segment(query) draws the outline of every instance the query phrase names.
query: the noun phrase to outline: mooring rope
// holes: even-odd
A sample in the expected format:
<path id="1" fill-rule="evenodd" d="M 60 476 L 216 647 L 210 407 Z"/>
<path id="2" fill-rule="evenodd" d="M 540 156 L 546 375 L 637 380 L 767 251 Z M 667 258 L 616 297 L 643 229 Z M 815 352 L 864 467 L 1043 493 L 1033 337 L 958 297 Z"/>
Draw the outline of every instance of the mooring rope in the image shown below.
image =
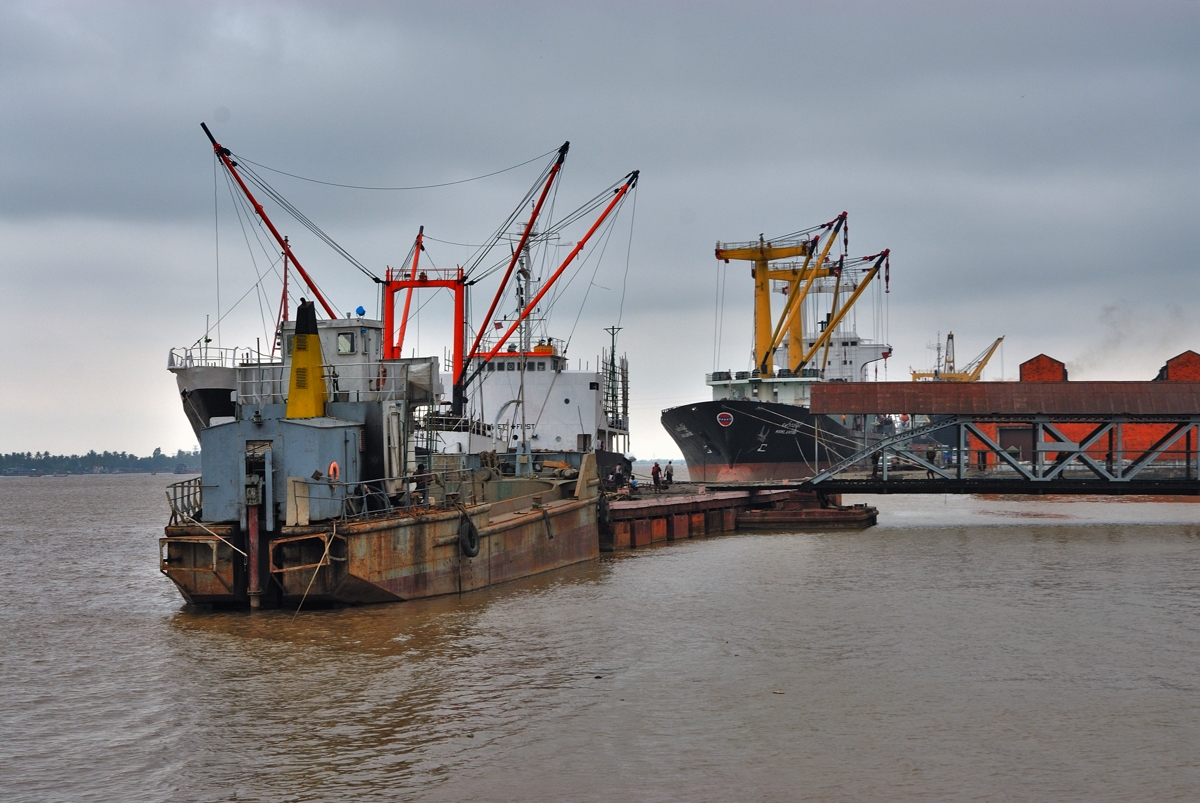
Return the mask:
<path id="1" fill-rule="evenodd" d="M 327 564 L 326 559 L 328 558 L 332 543 L 336 535 L 336 526 L 337 522 L 333 521 L 331 534 L 326 540 L 325 550 L 323 555 L 315 569 L 312 577 L 293 616 L 292 623 L 295 621 L 320 569 Z"/>
<path id="2" fill-rule="evenodd" d="M 235 546 L 229 541 L 190 516 L 182 513 L 182 516 L 185 520 L 194 524 L 207 532 L 224 543 L 236 552 L 246 557 L 249 555 Z"/>

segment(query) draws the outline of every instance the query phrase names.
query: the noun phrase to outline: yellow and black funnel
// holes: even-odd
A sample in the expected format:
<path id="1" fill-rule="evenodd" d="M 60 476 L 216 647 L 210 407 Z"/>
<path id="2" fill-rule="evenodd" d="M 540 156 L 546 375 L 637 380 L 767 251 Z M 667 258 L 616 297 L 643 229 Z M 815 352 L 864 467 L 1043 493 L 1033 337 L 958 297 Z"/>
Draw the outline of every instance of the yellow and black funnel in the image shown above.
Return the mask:
<path id="1" fill-rule="evenodd" d="M 323 361 L 314 303 L 301 299 L 297 311 L 286 412 L 287 419 L 322 417 L 325 413 L 326 392 L 322 369 Z"/>

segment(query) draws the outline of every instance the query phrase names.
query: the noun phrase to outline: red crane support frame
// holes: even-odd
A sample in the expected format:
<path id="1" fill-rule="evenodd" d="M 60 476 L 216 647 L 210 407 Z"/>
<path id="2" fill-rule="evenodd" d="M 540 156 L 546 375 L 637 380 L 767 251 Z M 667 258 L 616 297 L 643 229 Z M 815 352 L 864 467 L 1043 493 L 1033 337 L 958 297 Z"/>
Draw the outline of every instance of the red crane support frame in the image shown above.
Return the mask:
<path id="1" fill-rule="evenodd" d="M 463 268 L 415 270 L 417 262 L 414 256 L 413 268 L 409 270 L 388 269 L 383 286 L 384 327 L 385 331 L 384 359 L 400 359 L 402 343 L 397 344 L 394 339 L 395 322 L 394 318 L 395 296 L 401 289 L 408 289 L 409 299 L 413 290 L 419 288 L 447 288 L 453 292 L 454 298 L 453 376 L 455 384 L 459 384 L 465 363 L 463 359 L 465 336 L 465 295 L 466 281 Z M 406 300 L 405 319 L 407 319 L 408 305 Z M 400 336 L 402 339 L 404 323 L 402 323 Z"/>

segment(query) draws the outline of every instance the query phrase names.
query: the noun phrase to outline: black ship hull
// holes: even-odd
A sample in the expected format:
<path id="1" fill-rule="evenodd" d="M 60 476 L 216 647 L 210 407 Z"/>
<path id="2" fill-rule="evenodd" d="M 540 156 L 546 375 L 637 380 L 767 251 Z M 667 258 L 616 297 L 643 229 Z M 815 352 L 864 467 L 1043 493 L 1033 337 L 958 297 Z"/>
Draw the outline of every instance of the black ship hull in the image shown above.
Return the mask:
<path id="1" fill-rule="evenodd" d="M 812 415 L 807 407 L 769 402 L 727 399 L 681 406 L 663 411 L 661 422 L 683 453 L 691 480 L 701 482 L 767 481 L 788 478 L 806 478 L 878 440 L 885 434 L 859 417 Z"/>

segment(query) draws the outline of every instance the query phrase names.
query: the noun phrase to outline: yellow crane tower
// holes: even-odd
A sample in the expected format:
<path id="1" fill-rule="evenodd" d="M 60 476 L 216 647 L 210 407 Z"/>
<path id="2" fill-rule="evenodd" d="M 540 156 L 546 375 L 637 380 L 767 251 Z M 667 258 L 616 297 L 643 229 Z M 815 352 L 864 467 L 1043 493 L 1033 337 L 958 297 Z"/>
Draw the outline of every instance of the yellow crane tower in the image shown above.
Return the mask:
<path id="1" fill-rule="evenodd" d="M 761 377 L 774 376 L 773 355 L 781 344 L 784 331 L 788 336 L 789 369 L 796 372 L 803 363 L 805 355 L 801 303 L 816 279 L 833 275 L 825 260 L 845 222 L 847 216 L 844 211 L 831 225 L 831 231 L 821 244 L 821 237 L 766 242 L 761 235 L 757 242 L 735 243 L 716 243 L 715 258 L 726 261 L 740 260 L 753 262 L 752 275 L 755 281 L 755 363 Z M 770 294 L 771 280 L 788 281 L 788 297 L 777 324 L 773 321 Z M 772 269 L 769 263 L 776 261 L 803 258 L 803 263 L 796 262 L 787 267 Z"/>

